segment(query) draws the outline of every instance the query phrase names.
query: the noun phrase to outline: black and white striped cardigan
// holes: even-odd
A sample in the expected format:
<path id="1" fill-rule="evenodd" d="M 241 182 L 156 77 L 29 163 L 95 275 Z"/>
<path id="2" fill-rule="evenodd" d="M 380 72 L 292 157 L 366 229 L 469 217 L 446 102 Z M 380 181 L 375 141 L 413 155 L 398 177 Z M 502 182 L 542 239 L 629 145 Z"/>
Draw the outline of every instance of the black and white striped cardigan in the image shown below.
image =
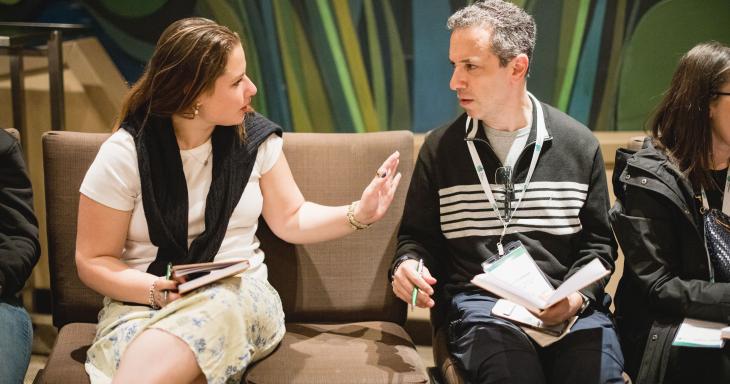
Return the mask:
<path id="1" fill-rule="evenodd" d="M 519 209 L 514 214 L 503 243 L 520 240 L 552 283 L 556 286 L 593 258 L 598 258 L 608 268 L 613 270 L 616 256 L 616 246 L 608 218 L 609 201 L 604 164 L 598 141 L 589 129 L 562 112 L 543 103 L 548 137 L 544 144 L 535 170 Z M 450 126 L 437 129 L 428 135 L 420 151 L 408 193 L 398 238 L 399 242 L 393 265 L 403 258 L 423 258 L 426 265 L 444 289 L 447 298 L 455 292 L 474 289 L 469 282 L 474 275 L 481 272 L 480 264 L 496 254 L 498 240 L 502 227 L 481 187 L 467 148 L 465 125 L 466 115 L 462 115 Z M 500 210 L 504 199 L 504 188 L 494 182 L 495 171 L 501 164 L 484 135 L 484 131 L 480 129 L 475 142 Z M 518 159 L 513 173 L 516 199 L 520 197 L 534 147 L 536 131 L 533 117 L 533 126 L 525 148 Z M 607 277 L 581 291 L 595 303 L 603 303 Z"/>

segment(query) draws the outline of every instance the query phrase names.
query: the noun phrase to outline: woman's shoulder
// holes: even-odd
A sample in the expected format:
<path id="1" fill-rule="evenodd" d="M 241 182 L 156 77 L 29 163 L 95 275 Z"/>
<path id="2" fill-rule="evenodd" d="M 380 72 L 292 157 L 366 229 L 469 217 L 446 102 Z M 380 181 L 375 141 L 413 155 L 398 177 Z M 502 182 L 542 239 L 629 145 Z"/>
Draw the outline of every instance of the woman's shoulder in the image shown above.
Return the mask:
<path id="1" fill-rule="evenodd" d="M 115 161 L 124 160 L 134 161 L 136 165 L 136 148 L 133 136 L 127 131 L 123 129 L 119 129 L 111 134 L 108 139 L 103 142 L 100 148 L 97 158 L 111 156 Z"/>
<path id="2" fill-rule="evenodd" d="M 119 130 L 111 135 L 102 145 L 94 161 L 89 168 L 80 188 L 80 192 L 99 203 L 118 210 L 128 211 L 134 208 L 135 200 L 140 192 L 140 183 L 134 139 L 127 131 Z"/>
<path id="3" fill-rule="evenodd" d="M 104 143 L 105 144 L 110 143 L 114 145 L 119 145 L 123 147 L 128 148 L 134 149 L 135 145 L 134 138 L 131 133 L 124 129 L 118 129 L 114 131 Z"/>
<path id="4" fill-rule="evenodd" d="M 283 138 L 276 134 L 271 134 L 259 145 L 256 161 L 257 164 L 260 168 L 260 173 L 263 174 L 267 172 L 271 169 L 278 159 L 283 151 Z"/>

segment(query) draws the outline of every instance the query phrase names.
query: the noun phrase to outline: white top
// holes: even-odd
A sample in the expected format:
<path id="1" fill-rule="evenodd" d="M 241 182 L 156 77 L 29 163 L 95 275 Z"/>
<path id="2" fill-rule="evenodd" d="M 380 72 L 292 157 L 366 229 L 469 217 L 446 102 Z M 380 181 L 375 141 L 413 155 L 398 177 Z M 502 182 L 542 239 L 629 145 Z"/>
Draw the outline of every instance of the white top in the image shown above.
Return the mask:
<path id="1" fill-rule="evenodd" d="M 81 184 L 80 192 L 94 201 L 114 209 L 132 212 L 130 223 L 121 260 L 132 268 L 145 271 L 156 257 L 158 248 L 151 243 L 142 202 L 140 178 L 135 145 L 132 135 L 121 128 L 104 142 Z M 260 177 L 271 169 L 282 153 L 283 139 L 274 133 L 261 144 L 246 188 L 230 219 L 226 233 L 215 259 L 243 258 L 249 260 L 250 268 L 246 273 L 256 277 L 266 279 L 267 275 L 263 252 L 255 235 L 262 209 L 263 199 L 259 183 Z M 212 179 L 212 159 L 212 153 L 212 145 L 209 141 L 193 149 L 180 151 L 188 192 L 189 203 L 188 224 L 188 245 L 206 229 L 204 219 L 207 195 Z"/>

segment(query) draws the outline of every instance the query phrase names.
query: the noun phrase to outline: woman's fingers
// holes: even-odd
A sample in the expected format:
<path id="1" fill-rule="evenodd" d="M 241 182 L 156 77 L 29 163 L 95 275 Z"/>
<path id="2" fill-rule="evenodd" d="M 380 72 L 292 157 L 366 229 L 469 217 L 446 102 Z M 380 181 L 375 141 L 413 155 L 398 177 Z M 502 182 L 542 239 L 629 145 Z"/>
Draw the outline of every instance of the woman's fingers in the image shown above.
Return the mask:
<path id="1" fill-rule="evenodd" d="M 177 280 L 168 280 L 162 277 L 161 277 L 156 280 L 155 285 L 155 298 L 159 306 L 163 307 L 169 303 L 181 297 L 177 292 L 177 287 L 179 283 Z"/>
<path id="2" fill-rule="evenodd" d="M 155 287 L 156 289 L 161 291 L 168 290 L 176 290 L 177 288 L 178 282 L 175 280 L 169 280 L 162 278 L 161 278 L 156 281 Z"/>
<path id="3" fill-rule="evenodd" d="M 359 203 L 356 209 L 355 216 L 359 221 L 370 224 L 380 219 L 386 212 L 393 199 L 395 190 L 402 176 L 397 170 L 400 154 L 397 150 L 387 158 L 379 168 L 374 177 L 364 190 Z"/>
<path id="4" fill-rule="evenodd" d="M 166 302 L 162 304 L 166 305 L 182 297 L 179 293 L 171 291 L 168 291 L 167 302 Z"/>
<path id="5" fill-rule="evenodd" d="M 384 179 L 392 175 L 397 167 L 399 160 L 400 152 L 396 151 L 388 157 L 382 164 L 379 168 L 376 173 L 376 178 Z"/>

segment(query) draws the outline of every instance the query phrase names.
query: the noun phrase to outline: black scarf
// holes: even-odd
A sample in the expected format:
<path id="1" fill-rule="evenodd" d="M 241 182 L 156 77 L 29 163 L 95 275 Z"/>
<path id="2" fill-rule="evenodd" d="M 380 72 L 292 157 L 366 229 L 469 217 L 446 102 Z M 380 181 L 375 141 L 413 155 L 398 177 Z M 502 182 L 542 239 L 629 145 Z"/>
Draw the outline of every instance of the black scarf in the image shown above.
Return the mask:
<path id="1" fill-rule="evenodd" d="M 234 126 L 216 126 L 212 135 L 212 180 L 206 201 L 205 216 L 205 229 L 187 248 L 188 226 L 188 191 L 178 146 L 170 118 L 150 116 L 142 127 L 134 118 L 124 122 L 120 127 L 131 133 L 134 138 L 138 160 L 143 206 L 151 241 L 158 249 L 156 258 L 146 271 L 159 276 L 164 274 L 168 262 L 175 264 L 195 263 L 212 261 L 217 253 L 224 238 L 231 215 L 238 203 L 248 182 L 256 158 L 259 145 L 274 132 L 281 137 L 283 129 L 258 113 L 249 113 L 244 120 L 246 135 L 245 141 L 239 140 Z"/>

